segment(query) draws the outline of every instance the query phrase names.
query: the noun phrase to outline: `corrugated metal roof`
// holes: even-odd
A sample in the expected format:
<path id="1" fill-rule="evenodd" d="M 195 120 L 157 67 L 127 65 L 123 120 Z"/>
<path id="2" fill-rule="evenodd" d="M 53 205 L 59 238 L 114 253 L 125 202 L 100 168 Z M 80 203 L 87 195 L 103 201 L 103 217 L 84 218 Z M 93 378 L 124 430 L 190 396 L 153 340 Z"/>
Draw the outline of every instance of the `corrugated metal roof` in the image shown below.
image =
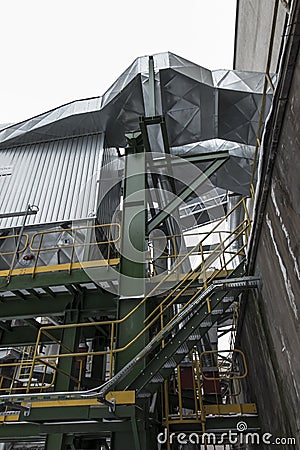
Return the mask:
<path id="1" fill-rule="evenodd" d="M 39 211 L 37 215 L 28 217 L 27 224 L 37 224 L 86 218 L 96 213 L 97 173 L 99 171 L 103 154 L 103 147 L 104 135 L 96 135 L 71 138 L 35 144 L 20 146 L 2 150 L 0 154 L 0 166 L 10 167 L 11 175 L 0 176 L 0 213 L 24 211 L 29 203 L 39 206 Z M 0 219 L 0 228 L 5 228 L 20 225 L 24 218 L 18 218 Z"/>

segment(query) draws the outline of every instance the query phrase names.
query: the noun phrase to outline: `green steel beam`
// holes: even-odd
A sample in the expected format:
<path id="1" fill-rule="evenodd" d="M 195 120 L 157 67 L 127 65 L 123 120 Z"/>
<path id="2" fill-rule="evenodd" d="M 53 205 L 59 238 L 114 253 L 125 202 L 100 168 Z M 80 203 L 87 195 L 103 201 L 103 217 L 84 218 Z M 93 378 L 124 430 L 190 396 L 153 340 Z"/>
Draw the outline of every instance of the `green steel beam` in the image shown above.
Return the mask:
<path id="1" fill-rule="evenodd" d="M 103 355 L 96 355 L 98 356 L 93 356 L 93 361 L 91 373 L 91 379 L 93 380 L 97 380 L 96 386 L 97 385 L 98 385 L 105 381 L 105 368 L 104 361 L 105 359 Z M 101 351 L 105 350 L 106 343 L 106 339 L 102 336 L 95 336 L 93 340 L 93 351 Z"/>
<path id="2" fill-rule="evenodd" d="M 239 415 L 232 416 L 207 416 L 205 424 L 206 432 L 216 433 L 221 432 L 219 433 L 225 432 L 230 430 L 237 433 L 237 424 L 242 421 L 246 423 L 247 425 L 246 433 L 253 431 L 258 431 L 260 428 L 259 418 L 255 415 L 251 416 Z M 201 436 L 201 423 L 190 423 L 187 422 L 179 424 L 174 424 L 170 423 L 170 432 L 178 432 L 190 433 L 195 432 Z"/>
<path id="3" fill-rule="evenodd" d="M 55 382 L 55 391 L 69 391 L 76 388 L 75 380 L 70 376 L 77 378 L 79 374 L 79 366 L 77 375 L 76 370 L 76 364 L 74 364 L 74 358 L 60 358 L 58 361 Z M 63 329 L 61 341 L 60 353 L 66 353 L 68 348 L 70 352 L 76 352 L 80 338 L 80 330 L 76 327 L 72 328 Z M 63 448 L 63 444 L 65 433 L 60 433 L 54 434 L 47 435 L 45 450 L 58 450 Z M 75 309 L 77 304 L 80 305 L 80 298 L 78 299 L 74 299 L 74 308 L 70 311 L 67 310 L 65 314 L 65 324 L 78 323 L 79 311 Z"/>
<path id="4" fill-rule="evenodd" d="M 170 150 L 166 124 L 164 116 L 154 116 L 150 117 L 141 117 L 139 125 L 143 136 L 143 140 L 146 152 L 151 152 L 152 150 L 150 144 L 149 138 L 148 131 L 147 127 L 153 125 L 160 125 L 160 130 L 163 142 L 163 146 L 165 154 L 170 154 Z M 169 166 L 171 163 L 170 158 L 162 164 Z M 157 149 L 153 149 L 154 153 Z"/>
<path id="5" fill-rule="evenodd" d="M 148 222 L 148 234 L 153 230 L 159 226 L 165 219 L 171 215 L 173 211 L 177 209 L 181 204 L 183 202 L 213 174 L 227 161 L 228 157 L 224 157 L 216 160 L 205 169 L 202 175 L 201 175 L 194 180 L 179 194 L 161 211 L 153 218 Z"/>
<path id="6" fill-rule="evenodd" d="M 193 164 L 200 163 L 212 162 L 220 159 L 229 158 L 229 151 L 223 151 L 221 152 L 215 152 L 200 154 L 199 155 L 179 156 L 172 158 L 172 165 L 176 166 L 179 165 L 186 164 L 186 162 L 195 163 Z M 158 159 L 153 159 L 152 164 L 155 168 L 165 167 L 167 163 L 163 157 Z"/>
<path id="7" fill-rule="evenodd" d="M 76 372 L 74 375 L 74 358 L 68 357 L 60 358 L 58 362 L 58 369 L 55 382 L 55 391 L 68 391 L 74 389 L 74 384 L 70 376 L 72 375 L 76 377 Z M 80 337 L 80 329 L 74 327 L 63 329 L 61 340 L 61 344 L 60 353 L 68 353 L 67 348 L 71 354 L 71 352 L 76 352 L 79 343 Z M 74 308 L 70 311 L 66 311 L 64 324 L 78 323 L 79 311 Z"/>
<path id="8" fill-rule="evenodd" d="M 123 297 L 144 297 L 145 287 L 145 239 L 146 211 L 147 207 L 146 202 L 146 170 L 145 153 L 142 136 L 140 132 L 135 132 L 127 135 L 128 146 L 126 148 L 125 170 L 123 190 L 124 194 L 121 232 L 120 279 L 120 295 Z"/>
<path id="9" fill-rule="evenodd" d="M 17 441 L 21 439 L 41 437 L 47 434 L 66 432 L 65 433 L 77 435 L 92 434 L 96 436 L 109 436 L 111 431 L 116 433 L 129 432 L 133 429 L 128 416 L 128 420 L 123 422 L 102 422 L 92 423 L 88 421 L 86 423 L 77 421 L 61 424 L 56 422 L 44 424 L 32 423 L 25 422 L 19 423 L 8 423 L 0 425 L 0 438 L 1 442 L 8 441 Z M 225 432 L 230 430 L 235 431 L 238 422 L 242 421 L 247 423 L 247 432 L 256 431 L 260 429 L 259 419 L 255 416 L 239 416 L 235 417 L 225 416 L 219 417 L 207 417 L 207 432 Z M 190 423 L 174 424 L 170 423 L 170 432 L 181 432 L 188 433 L 195 432 L 201 436 L 201 425 L 198 423 Z M 123 446 L 125 441 L 123 439 Z"/>
<path id="10" fill-rule="evenodd" d="M 63 433 L 67 434 L 71 433 L 75 435 L 93 434 L 100 436 L 109 436 L 111 432 L 117 431 L 118 432 L 131 430 L 131 425 L 130 421 L 115 423 L 110 421 L 109 423 L 103 422 L 92 423 L 88 421 L 86 423 L 82 422 L 78 418 L 79 422 L 75 421 L 63 424 L 56 422 L 44 424 L 32 423 L 25 422 L 19 423 L 0 424 L 0 441 L 17 441 L 26 438 L 30 438 L 41 437 L 46 435 Z M 60 450 L 58 447 L 54 450 Z"/>
<path id="11" fill-rule="evenodd" d="M 110 413 L 107 407 L 100 405 L 98 406 L 79 406 L 75 407 L 65 406 L 32 408 L 28 416 L 21 413 L 18 423 L 11 423 L 7 426 L 0 425 L 0 435 L 2 439 L 13 439 L 24 438 L 47 435 L 46 448 L 48 450 L 61 449 L 64 441 L 63 434 L 71 434 L 74 436 L 92 434 L 95 439 L 108 436 L 113 432 L 112 447 L 115 450 L 120 450 L 124 448 L 124 442 L 126 442 L 126 447 L 135 450 L 141 450 L 147 447 L 147 443 L 146 434 L 149 427 L 144 412 L 133 405 L 123 406 L 117 406 L 115 413 Z"/>
<path id="12" fill-rule="evenodd" d="M 111 444 L 111 450 L 124 450 L 124 442 L 126 442 L 126 449 L 139 450 L 143 450 L 149 448 L 149 440 L 147 440 L 147 435 L 145 423 L 141 422 L 142 421 L 137 422 L 136 418 L 132 416 L 131 421 L 131 430 L 126 431 L 126 432 L 119 430 L 112 435 Z"/>
<path id="13" fill-rule="evenodd" d="M 141 440 L 139 435 L 138 424 L 136 418 L 133 418 L 132 423 L 132 430 L 134 446 L 135 450 L 141 450 L 145 448 L 145 446 L 146 442 L 141 448 Z M 119 446 L 120 449 L 123 447 Z"/>
<path id="14" fill-rule="evenodd" d="M 1 330 L 0 348 L 12 346 L 20 346 L 35 345 L 37 337 L 37 329 L 30 326 L 18 325 L 7 331 Z M 103 336 L 107 335 L 107 330 L 103 328 L 95 327 L 92 326 L 84 328 L 83 334 L 86 339 L 95 337 L 95 333 L 100 331 L 103 335 Z M 60 340 L 62 336 L 62 329 L 56 330 L 52 329 L 51 333 L 56 340 Z M 41 339 L 41 343 L 54 343 L 53 339 L 50 338 L 44 334 L 42 334 Z"/>
<path id="15" fill-rule="evenodd" d="M 86 271 L 82 269 L 74 269 L 70 275 L 68 271 L 41 273 L 37 273 L 33 279 L 31 274 L 27 275 L 17 275 L 11 277 L 9 284 L 6 283 L 6 278 L 0 278 L 0 292 L 12 291 L 20 289 L 42 288 L 54 286 L 74 284 L 116 280 L 117 277 L 115 268 L 104 266 L 102 267 L 94 268 L 90 268 Z"/>
<path id="16" fill-rule="evenodd" d="M 71 303 L 73 297 L 67 292 L 55 293 L 55 297 L 50 297 L 48 294 L 42 295 L 39 300 L 31 296 L 25 296 L 25 299 L 20 299 L 14 296 L 4 297 L 1 298 L 0 307 L 0 314 L 1 320 L 23 319 L 44 316 L 51 316 L 62 315 Z M 86 290 L 83 293 L 82 305 L 80 311 L 81 315 L 81 319 L 94 315 L 101 314 L 101 315 L 110 314 L 115 311 L 117 305 L 115 295 L 107 292 L 93 291 Z"/>
<path id="17" fill-rule="evenodd" d="M 56 408 L 36 408 L 32 409 L 28 417 L 20 416 L 20 421 L 0 424 L 0 440 L 16 440 L 29 437 L 42 436 L 47 434 L 72 433 L 75 435 L 91 434 L 107 436 L 112 432 L 131 432 L 133 435 L 132 424 L 132 420 L 142 421 L 147 422 L 147 418 L 136 414 L 134 406 L 117 406 L 115 414 L 109 413 L 108 408 L 102 407 L 68 407 L 61 406 Z M 246 422 L 248 426 L 247 431 L 255 430 L 259 430 L 259 422 L 257 416 L 244 415 L 228 416 L 207 416 L 206 427 L 207 432 L 232 430 L 236 430 L 237 423 L 241 421 Z M 187 423 L 177 424 L 170 424 L 170 431 L 175 432 L 194 432 L 201 433 L 198 423 Z"/>
<path id="18" fill-rule="evenodd" d="M 40 329 L 42 325 L 37 321 L 33 318 L 26 318 L 28 319 L 24 319 L 24 320 L 27 324 L 33 328 L 37 329 L 38 330 Z"/>
<path id="19" fill-rule="evenodd" d="M 81 420 L 83 421 L 100 420 L 104 419 L 109 420 L 115 420 L 116 417 L 123 418 L 127 418 L 135 417 L 136 411 L 136 405 L 117 405 L 114 413 L 109 412 L 108 406 L 98 405 L 100 406 L 64 406 L 62 400 L 62 405 L 49 407 L 44 406 L 42 407 L 32 407 L 28 416 L 26 416 L 22 411 L 20 414 L 19 422 L 27 422 L 43 424 L 50 421 L 54 421 L 58 422 L 64 420 L 64 422 Z M 105 426 L 109 428 L 109 425 Z M 1 424 L 0 429 L 1 430 Z M 1 437 L 1 431 L 0 432 Z"/>
<path id="20" fill-rule="evenodd" d="M 1 335 L 0 348 L 12 346 L 22 346 L 35 345 L 37 337 L 37 330 L 35 330 L 31 327 L 27 326 L 17 326 L 13 328 L 12 332 L 6 331 L 8 332 L 3 331 Z M 89 327 L 84 330 L 84 338 L 93 338 L 95 334 L 95 328 Z M 53 335 L 55 339 L 61 339 L 61 330 L 51 330 L 51 334 Z M 53 343 L 55 342 L 48 337 L 42 334 L 41 339 L 41 343 Z"/>
<path id="21" fill-rule="evenodd" d="M 0 344 L 0 348 L 12 346 L 34 345 L 36 341 L 37 337 L 38 330 L 29 326 L 14 326 L 11 331 L 3 331 L 1 337 Z M 42 336 L 42 343 L 50 342 L 48 337 Z M 60 338 L 60 332 L 56 331 L 52 333 L 56 338 Z"/>
<path id="22" fill-rule="evenodd" d="M 146 170 L 145 153 L 141 131 L 127 135 L 128 145 L 126 152 L 124 187 L 124 193 L 120 264 L 120 296 L 118 304 L 118 318 L 121 319 L 127 315 L 139 302 L 144 297 L 145 291 L 145 259 L 146 255 L 145 248 L 146 242 L 145 238 L 146 224 Z M 144 328 L 145 310 L 145 305 L 136 311 L 129 319 L 119 325 L 117 330 L 117 346 L 122 347 L 132 340 L 140 330 Z M 146 335 L 144 335 L 125 352 L 121 352 L 116 355 L 115 366 L 115 371 L 120 370 L 145 344 Z"/>
<path id="23" fill-rule="evenodd" d="M 0 327 L 3 331 L 10 332 L 12 331 L 11 324 L 11 320 L 9 323 L 3 322 L 1 319 L 0 323 Z M 3 317 L 0 318 L 3 319 Z"/>
<path id="24" fill-rule="evenodd" d="M 61 433 L 54 433 L 52 434 L 48 434 L 46 439 L 45 446 L 45 450 L 60 450 L 62 447 L 64 435 Z"/>

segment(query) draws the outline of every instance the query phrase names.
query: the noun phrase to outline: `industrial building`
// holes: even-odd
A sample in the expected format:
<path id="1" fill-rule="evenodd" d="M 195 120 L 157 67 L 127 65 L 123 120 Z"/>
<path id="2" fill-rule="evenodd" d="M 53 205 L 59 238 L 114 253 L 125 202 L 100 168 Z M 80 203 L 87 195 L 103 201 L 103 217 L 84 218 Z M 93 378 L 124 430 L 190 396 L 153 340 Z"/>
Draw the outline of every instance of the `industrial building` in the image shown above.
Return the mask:
<path id="1" fill-rule="evenodd" d="M 237 449 L 300 448 L 299 403 L 300 211 L 299 39 L 300 33 L 300 1 L 237 0 L 234 69 L 209 70 L 170 52 L 138 57 L 102 96 L 75 101 L 27 120 L 0 128 L 0 450 L 81 450 L 164 450 Z"/>

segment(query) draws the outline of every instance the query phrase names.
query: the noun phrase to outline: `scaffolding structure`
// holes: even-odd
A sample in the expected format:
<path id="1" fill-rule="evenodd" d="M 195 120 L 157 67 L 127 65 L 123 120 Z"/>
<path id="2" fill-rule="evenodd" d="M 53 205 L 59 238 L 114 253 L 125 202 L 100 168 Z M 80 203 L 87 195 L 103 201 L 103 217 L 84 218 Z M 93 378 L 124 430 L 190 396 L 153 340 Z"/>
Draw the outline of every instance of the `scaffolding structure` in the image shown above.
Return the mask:
<path id="1" fill-rule="evenodd" d="M 2 177 L 5 210 L 1 216 L 0 253 L 0 442 L 11 444 L 9 448 L 122 450 L 126 448 L 141 450 L 192 448 L 230 448 L 228 440 L 219 441 L 224 432 L 258 432 L 259 424 L 256 404 L 243 402 L 241 383 L 248 375 L 247 357 L 234 341 L 241 299 L 247 291 L 259 288 L 259 279 L 247 273 L 247 257 L 249 250 L 257 176 L 256 168 L 263 127 L 271 105 L 276 76 L 263 73 L 219 70 L 211 72 L 169 52 L 137 59 L 102 97 L 72 103 L 25 122 L 0 131 L 0 149 L 9 168 Z M 177 440 L 181 432 L 199 435 L 195 447 Z M 32 179 L 26 176 L 31 164 L 37 164 L 37 175 Z M 25 186 L 30 195 L 29 203 L 21 196 Z M 16 185 L 14 173 L 23 181 Z"/>

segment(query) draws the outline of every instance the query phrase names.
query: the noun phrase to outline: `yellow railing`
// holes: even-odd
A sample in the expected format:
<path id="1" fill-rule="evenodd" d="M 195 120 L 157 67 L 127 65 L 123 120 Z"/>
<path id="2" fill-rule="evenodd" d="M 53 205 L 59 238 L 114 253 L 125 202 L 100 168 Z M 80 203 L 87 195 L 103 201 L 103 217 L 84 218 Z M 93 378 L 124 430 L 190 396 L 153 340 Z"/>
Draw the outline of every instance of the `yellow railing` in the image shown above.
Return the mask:
<path id="1" fill-rule="evenodd" d="M 28 390 L 28 386 L 30 387 L 29 391 L 37 391 L 50 390 L 54 386 L 56 375 L 58 369 L 55 364 L 50 365 L 49 362 L 42 364 L 35 364 L 35 370 L 38 366 L 42 369 L 39 371 L 40 379 L 29 378 L 32 367 L 32 360 L 24 361 L 18 361 L 10 363 L 1 363 L 0 368 L 1 368 L 0 381 L 0 393 L 9 392 L 23 393 Z M 50 374 L 52 378 L 51 378 L 50 382 L 46 382 L 47 372 L 47 368 L 50 366 L 52 370 Z M 26 377 L 22 371 L 23 369 L 28 370 L 28 376 Z"/>
<path id="2" fill-rule="evenodd" d="M 223 380 L 240 380 L 244 378 L 248 375 L 248 370 L 244 353 L 238 349 L 233 349 L 231 350 L 215 350 L 205 351 L 200 354 L 199 363 L 200 374 L 202 375 L 203 379 L 208 380 L 218 381 Z M 206 366 L 210 367 L 214 367 L 215 363 L 215 374 L 213 371 L 213 376 L 209 376 L 208 372 L 205 370 Z M 237 366 L 235 363 L 235 358 L 237 358 L 237 354 L 240 358 L 241 365 Z M 207 365 L 207 359 L 210 362 Z"/>
<path id="3" fill-rule="evenodd" d="M 35 367 L 42 364 L 50 365 L 57 371 L 58 361 L 62 358 L 71 358 L 101 356 L 106 356 L 109 366 L 109 378 L 114 374 L 114 358 L 116 354 L 125 351 L 154 326 L 160 328 L 161 319 L 166 311 L 170 311 L 170 319 L 166 326 L 172 323 L 181 311 L 189 305 L 206 287 L 210 283 L 218 277 L 221 273 L 223 277 L 230 273 L 233 261 L 238 264 L 240 257 L 244 257 L 251 225 L 246 212 L 246 204 L 245 199 L 241 199 L 228 214 L 197 242 L 195 246 L 178 260 L 173 266 L 172 271 L 168 272 L 144 298 L 122 319 L 73 324 L 43 326 L 39 329 L 32 360 L 27 362 L 31 365 L 27 390 L 31 390 Z M 199 260 L 195 268 L 184 275 L 180 282 L 176 284 L 175 288 L 170 290 L 159 305 L 151 311 L 145 319 L 143 329 L 130 341 L 122 347 L 116 347 L 116 335 L 119 325 L 126 322 L 130 318 L 159 290 L 163 283 L 168 281 L 176 270 L 188 259 L 196 253 Z M 90 327 L 103 327 L 108 333 L 107 343 L 108 349 L 96 351 L 75 352 L 65 346 L 62 341 L 53 335 L 53 331 L 75 328 L 79 330 L 86 329 Z M 235 214 L 238 208 L 243 208 L 245 217 L 235 229 L 225 234 L 220 242 L 216 243 L 210 251 L 203 251 L 206 241 L 208 243 L 222 225 L 227 221 L 231 214 Z M 48 342 L 57 342 L 60 347 L 60 352 L 46 356 L 39 354 L 39 347 L 43 336 L 47 337 Z M 206 280 L 201 289 L 197 288 L 192 296 L 182 305 L 180 298 L 190 287 L 195 280 Z M 175 315 L 172 308 L 175 302 L 181 304 L 181 308 Z M 82 370 L 78 381 L 81 386 L 84 375 Z M 217 270 L 211 270 L 212 264 L 218 265 Z M 210 301 L 207 300 L 208 311 L 210 311 Z M 237 247 L 232 250 L 233 244 Z"/>
<path id="4" fill-rule="evenodd" d="M 203 434 L 205 431 L 206 416 L 209 412 L 219 415 L 238 411 L 241 405 L 228 403 L 228 398 L 232 398 L 238 396 L 240 392 L 234 392 L 235 386 L 248 375 L 248 370 L 245 355 L 241 350 L 237 349 L 219 351 L 217 350 L 201 352 L 200 355 L 195 347 L 190 354 L 190 363 L 178 365 L 173 374 L 173 392 L 177 398 L 176 403 L 177 406 L 171 411 L 169 405 L 169 390 L 167 387 L 163 393 L 164 404 L 169 406 L 164 410 L 165 424 L 168 429 L 172 423 L 193 422 L 201 424 Z M 190 403 L 189 408 L 184 404 L 188 398 Z M 254 409 L 252 404 L 248 406 L 248 410 Z M 235 362 L 239 359 L 239 365 Z M 247 405 L 243 406 L 247 409 Z M 205 359 L 205 366 L 203 362 Z"/>
<path id="5" fill-rule="evenodd" d="M 96 245 L 101 245 L 115 243 L 120 239 L 120 225 L 116 223 L 109 224 L 104 224 L 98 225 L 84 226 L 54 230 L 50 230 L 38 232 L 33 235 L 30 242 L 30 250 L 37 253 L 44 251 L 53 251 L 68 248 L 74 250 L 78 247 L 82 248 L 91 246 Z M 95 232 L 100 229 L 106 232 L 109 236 L 109 238 L 105 240 L 96 241 L 90 241 L 86 242 L 86 236 L 84 233 L 83 237 L 85 241 L 78 242 L 80 232 L 90 230 Z M 57 245 L 52 245 L 45 247 L 42 246 L 46 236 L 52 237 L 56 235 L 61 236 L 59 235 L 65 234 L 74 242 L 68 242 L 63 244 Z M 38 241 L 37 245 L 35 246 L 36 241 Z M 115 233 L 116 237 L 112 237 Z"/>
<path id="6" fill-rule="evenodd" d="M 76 390 L 80 390 L 81 388 L 83 377 L 84 376 L 83 371 L 84 361 L 78 357 L 76 361 L 78 365 L 78 376 L 71 375 L 59 368 L 56 362 L 48 361 L 43 361 L 40 363 L 35 364 L 35 373 L 36 377 L 30 377 L 30 372 L 32 368 L 32 360 L 20 362 L 19 361 L 11 363 L 1 363 L 0 367 L 2 372 L 0 376 L 0 394 L 10 392 L 20 393 L 29 392 L 40 392 L 53 390 L 56 378 L 58 374 L 62 374 L 67 378 L 73 381 Z M 23 369 L 28 370 L 28 376 L 26 377 L 22 372 Z M 50 380 L 46 382 L 47 375 L 50 375 Z M 36 371 L 39 368 L 41 369 L 37 375 Z M 46 372 L 49 367 L 50 371 Z M 4 370 L 6 373 L 2 374 Z"/>
<path id="7" fill-rule="evenodd" d="M 111 223 L 105 224 L 81 226 L 60 229 L 41 231 L 34 234 L 30 238 L 29 234 L 22 234 L 25 238 L 25 242 L 19 250 L 14 249 L 14 240 L 18 239 L 20 235 L 10 235 L 0 237 L 0 245 L 4 246 L 7 242 L 12 249 L 7 250 L 0 252 L 0 256 L 12 256 L 12 262 L 8 264 L 7 269 L 0 271 L 0 276 L 25 274 L 29 273 L 34 277 L 36 272 L 46 271 L 57 271 L 67 268 L 70 272 L 72 268 L 79 266 L 75 261 L 79 263 L 89 262 L 90 255 L 88 249 L 97 248 L 97 254 L 98 260 L 91 259 L 95 266 L 103 260 L 108 264 L 115 262 L 118 255 L 117 243 L 120 241 L 120 225 L 117 223 Z M 61 252 L 64 249 L 64 258 L 67 262 L 62 263 L 58 261 L 56 265 L 47 266 L 43 260 L 45 254 L 49 259 L 49 255 Z M 17 252 L 18 259 L 22 258 L 28 262 L 25 267 L 15 268 L 16 259 L 14 256 Z M 95 238 L 96 232 L 102 232 L 106 237 L 100 240 Z M 57 242 L 61 239 L 63 240 L 58 244 Z"/>
<path id="8" fill-rule="evenodd" d="M 191 233 L 184 235 L 173 235 L 155 238 L 152 240 L 148 258 L 148 265 L 154 269 L 150 272 L 154 277 L 160 275 L 156 271 L 156 267 L 175 273 L 172 266 L 168 267 L 161 265 L 165 261 L 169 261 L 176 264 L 180 259 L 185 258 L 187 251 L 179 251 L 178 246 L 176 243 L 178 239 L 182 239 L 182 248 L 186 245 L 184 241 L 193 240 L 198 240 L 199 242 L 198 246 L 193 245 L 193 252 L 189 254 L 190 259 L 197 259 L 201 257 L 202 261 L 215 250 L 220 249 L 220 245 L 230 241 L 234 241 L 240 230 L 236 229 L 233 234 L 231 231 L 225 229 L 215 231 L 209 234 L 204 232 L 196 233 Z M 218 267 L 223 264 L 226 266 L 226 262 L 234 253 L 229 244 L 226 249 L 219 254 L 219 260 L 215 261 L 215 265 Z M 171 246 L 172 250 L 162 249 L 156 242 L 162 241 L 166 240 L 173 243 Z M 160 251 L 160 255 L 153 256 L 151 254 L 156 251 L 156 252 Z M 246 227 L 247 235 L 248 240 L 248 227 Z M 175 271 L 179 277 L 179 271 Z M 247 224 L 249 220 L 248 219 L 244 222 Z"/>
<path id="9" fill-rule="evenodd" d="M 38 263 L 39 258 L 42 252 L 46 252 L 57 251 L 63 249 L 69 249 L 71 250 L 68 263 L 69 265 L 69 272 L 71 271 L 76 249 L 83 249 L 91 247 L 102 247 L 102 252 L 104 248 L 108 252 L 106 256 L 101 255 L 101 259 L 106 259 L 109 265 L 110 257 L 111 245 L 117 243 L 120 239 L 120 225 L 116 223 L 109 224 L 106 224 L 68 228 L 63 230 L 53 230 L 38 232 L 32 238 L 30 244 L 30 250 L 36 254 L 33 271 L 33 276 Z M 56 234 L 61 235 L 62 233 L 68 237 L 72 242 L 63 243 L 59 245 L 50 245 L 42 246 L 45 239 L 50 236 L 52 239 Z M 98 240 L 91 241 L 87 236 L 88 231 L 96 233 L 98 229 L 105 232 L 108 236 L 108 238 L 103 240 L 97 241 Z M 77 259 L 81 262 L 89 260 L 88 256 L 84 258 L 77 254 Z M 80 235 L 84 230 L 83 237 L 83 241 Z"/>
<path id="10" fill-rule="evenodd" d="M 20 237 L 20 234 L 11 234 L 13 235 L 1 236 L 0 237 L 0 248 L 6 244 L 4 243 L 10 243 L 11 239 L 12 240 L 11 245 L 13 248 L 16 244 L 16 243 Z M 22 240 L 24 236 L 25 242 L 22 247 L 18 249 L 17 253 L 20 254 L 24 252 L 28 246 L 29 239 L 29 235 L 23 233 L 21 237 L 21 241 Z M 8 250 L 4 251 L 0 251 L 0 257 L 6 256 L 9 255 L 13 255 L 17 252 L 14 250 Z"/>

